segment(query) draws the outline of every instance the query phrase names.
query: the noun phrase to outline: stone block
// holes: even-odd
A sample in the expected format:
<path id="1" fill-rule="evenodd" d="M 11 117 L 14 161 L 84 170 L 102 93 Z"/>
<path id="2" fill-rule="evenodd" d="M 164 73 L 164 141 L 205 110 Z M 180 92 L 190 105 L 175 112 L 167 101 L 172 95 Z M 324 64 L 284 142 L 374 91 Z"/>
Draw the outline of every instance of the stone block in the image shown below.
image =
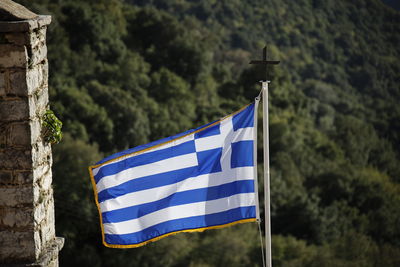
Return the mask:
<path id="1" fill-rule="evenodd" d="M 48 224 L 46 223 L 48 222 L 43 222 L 45 223 L 41 224 L 40 230 L 41 242 L 43 246 L 47 246 L 49 242 L 55 238 L 55 230 L 54 225 Z"/>
<path id="2" fill-rule="evenodd" d="M 29 33 L 30 40 L 30 46 L 32 47 L 36 47 L 45 43 L 46 39 L 46 33 L 47 27 L 43 27 L 35 31 Z"/>
<path id="3" fill-rule="evenodd" d="M 40 118 L 37 118 L 30 121 L 30 132 L 31 136 L 30 136 L 32 144 L 38 142 L 39 142 L 42 140 L 41 135 L 42 128 L 41 123 L 39 119 Z"/>
<path id="4" fill-rule="evenodd" d="M 51 198 L 51 196 L 53 193 L 53 189 L 51 188 L 47 189 L 49 190 L 45 190 L 37 183 L 36 182 L 33 186 L 33 200 L 35 204 L 36 205 L 43 202 L 44 201 L 46 201 Z"/>
<path id="5" fill-rule="evenodd" d="M 42 81 L 41 86 L 47 86 L 48 84 L 48 75 L 49 71 L 48 60 L 46 59 L 42 62 L 43 63 L 39 65 L 41 70 L 42 76 Z"/>
<path id="6" fill-rule="evenodd" d="M 30 20 L 14 21 L 0 21 L 0 32 L 28 32 L 39 27 L 38 22 L 38 20 L 34 19 Z"/>
<path id="7" fill-rule="evenodd" d="M 32 204 L 33 206 L 33 193 L 32 186 L 30 185 L 21 185 L 23 186 L 5 187 L 7 188 L 1 187 L 0 188 L 0 206 L 7 207 L 14 207 L 25 204 Z"/>
<path id="8" fill-rule="evenodd" d="M 36 259 L 37 258 L 38 258 L 40 254 L 40 253 L 42 250 L 42 244 L 41 240 L 40 231 L 38 230 L 37 229 L 34 233 L 35 252 Z"/>
<path id="9" fill-rule="evenodd" d="M 30 39 L 27 33 L 17 32 L 13 32 L 11 33 L 6 33 L 5 36 L 6 39 L 9 43 L 19 45 L 29 45 L 30 43 Z"/>
<path id="10" fill-rule="evenodd" d="M 31 69 L 28 70 L 27 75 L 27 84 L 28 90 L 29 92 L 33 92 L 35 91 L 42 85 L 43 81 L 43 75 L 41 67 L 42 67 L 42 64 L 38 64 L 40 65 L 37 65 Z"/>
<path id="11" fill-rule="evenodd" d="M 2 229 L 13 228 L 29 230 L 33 230 L 34 227 L 33 222 L 33 207 L 26 207 L 20 208 L 10 207 L 6 207 L 8 208 L 4 208 L 0 209 L 0 225 Z"/>
<path id="12" fill-rule="evenodd" d="M 14 180 L 13 178 L 12 171 L 6 171 L 0 170 L 0 186 L 3 185 L 13 184 Z"/>
<path id="13" fill-rule="evenodd" d="M 6 90 L 7 80 L 9 78 L 5 77 L 7 76 L 7 72 L 0 72 L 0 97 L 6 95 L 6 91 L 8 90 Z"/>
<path id="14" fill-rule="evenodd" d="M 26 75 L 26 71 L 24 70 L 19 70 L 21 71 L 11 72 L 10 75 L 10 87 L 8 92 L 12 95 L 25 96 L 29 95 L 28 94 L 27 82 Z"/>
<path id="15" fill-rule="evenodd" d="M 51 168 L 50 164 L 44 163 L 43 164 L 36 166 L 33 170 L 34 183 L 35 182 L 36 182 L 42 178 L 45 174 L 49 172 L 51 173 Z"/>
<path id="16" fill-rule="evenodd" d="M 32 95 L 44 83 L 43 78 L 44 78 L 43 73 L 43 63 L 35 66 L 27 71 L 23 70 L 10 73 L 10 88 L 8 93 L 14 95 L 21 96 L 25 96 Z"/>
<path id="17" fill-rule="evenodd" d="M 35 144 L 34 145 L 32 151 L 32 156 L 33 168 L 37 168 L 38 166 L 48 162 L 48 158 L 50 157 L 51 159 L 51 146 L 48 144 L 44 144 L 43 142 L 39 142 Z"/>
<path id="18" fill-rule="evenodd" d="M 25 46 L 20 46 L 8 44 L 0 44 L 0 68 L 26 68 L 28 61 L 28 57 L 27 53 L 26 48 Z"/>
<path id="19" fill-rule="evenodd" d="M 19 71 L 11 72 L 10 75 L 10 88 L 7 92 L 12 95 L 23 96 L 28 96 L 29 92 L 28 91 L 29 88 L 27 87 L 26 78 L 26 72 L 25 70 L 21 70 Z"/>
<path id="20" fill-rule="evenodd" d="M 10 126 L 10 128 L 8 140 L 8 144 L 12 146 L 27 146 L 31 145 L 31 133 L 30 126 L 29 122 L 25 122 L 21 123 L 15 123 Z"/>
<path id="21" fill-rule="evenodd" d="M 1 246 L 0 253 L 0 262 L 5 263 L 9 263 L 20 262 L 24 260 L 28 262 L 34 262 L 36 259 L 35 243 L 34 238 L 34 233 L 31 231 L 26 232 L 10 231 L 0 231 L 0 242 Z"/>
<path id="22" fill-rule="evenodd" d="M 29 60 L 29 66 L 34 66 L 40 63 L 47 58 L 47 48 L 46 44 L 43 43 L 38 46 L 34 47 L 32 47 L 31 56 Z"/>
<path id="23" fill-rule="evenodd" d="M 0 121 L 0 150 L 6 148 L 7 144 L 8 129 L 8 125 L 6 124 L 2 124 Z"/>
<path id="24" fill-rule="evenodd" d="M 33 199 L 34 203 L 38 203 L 40 202 L 41 194 L 42 193 L 38 185 L 35 183 L 33 187 Z"/>
<path id="25" fill-rule="evenodd" d="M 49 171 L 44 174 L 39 180 L 38 178 L 38 183 L 41 188 L 42 191 L 49 191 L 52 187 L 51 188 L 52 182 L 52 173 L 50 169 Z"/>
<path id="26" fill-rule="evenodd" d="M 41 256 L 37 262 L 37 266 L 44 267 L 58 267 L 58 254 L 59 252 L 62 248 L 64 244 L 64 238 L 56 237 L 54 239 L 50 241 L 44 250 Z"/>
<path id="27" fill-rule="evenodd" d="M 34 213 L 34 219 L 35 225 L 40 225 L 42 221 L 46 218 L 46 213 L 48 205 L 48 201 L 43 201 L 35 206 Z"/>
<path id="28" fill-rule="evenodd" d="M 19 185 L 28 184 L 32 184 L 33 180 L 33 172 L 31 171 L 14 171 L 13 174 L 13 184 Z"/>
<path id="29" fill-rule="evenodd" d="M 30 112 L 27 99 L 22 99 L 8 100 L 8 101 L 0 99 L 0 121 L 12 121 L 25 120 L 29 119 L 30 115 L 31 115 Z"/>
<path id="30" fill-rule="evenodd" d="M 11 149 L 8 148 L 0 150 L 0 169 L 5 170 L 30 170 L 32 167 L 32 154 L 31 149 Z"/>
<path id="31" fill-rule="evenodd" d="M 49 15 L 40 15 L 37 20 L 38 24 L 39 29 L 40 28 L 44 28 L 42 27 L 46 26 L 51 23 L 51 16 Z"/>
<path id="32" fill-rule="evenodd" d="M 29 102 L 30 110 L 32 118 L 34 117 L 32 116 L 39 116 L 39 117 L 43 116 L 46 109 L 48 105 L 49 99 L 47 86 L 46 88 L 42 88 L 41 90 L 36 91 L 33 95 L 29 97 Z"/>

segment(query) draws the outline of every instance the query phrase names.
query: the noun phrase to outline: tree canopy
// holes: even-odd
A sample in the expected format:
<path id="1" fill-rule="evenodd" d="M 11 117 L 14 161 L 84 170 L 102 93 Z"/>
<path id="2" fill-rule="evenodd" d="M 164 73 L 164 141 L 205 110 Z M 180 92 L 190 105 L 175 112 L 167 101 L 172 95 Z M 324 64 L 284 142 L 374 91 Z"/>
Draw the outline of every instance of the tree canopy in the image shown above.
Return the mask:
<path id="1" fill-rule="evenodd" d="M 262 266 L 261 254 L 256 225 L 248 224 L 196 234 L 180 234 L 137 249 L 117 250 L 103 247 L 87 166 L 109 154 L 196 127 L 225 115 L 252 101 L 260 89 L 258 81 L 264 78 L 263 68 L 248 65 L 249 60 L 259 58 L 263 47 L 267 42 L 271 59 L 281 60 L 281 64 L 270 71 L 270 118 L 272 250 L 273 266 L 400 266 L 400 126 L 400 13 L 377 0 L 336 1 L 332 0 L 269 1 L 209 0 L 202 1 L 180 0 L 84 0 L 36 0 L 19 2 L 39 14 L 51 14 L 53 21 L 48 30 L 49 88 L 52 108 L 63 123 L 65 139 L 54 147 L 54 176 L 57 235 L 67 237 L 60 258 L 61 265 L 120 266 Z M 262 165 L 262 146 L 260 141 L 259 146 L 260 174 Z"/>

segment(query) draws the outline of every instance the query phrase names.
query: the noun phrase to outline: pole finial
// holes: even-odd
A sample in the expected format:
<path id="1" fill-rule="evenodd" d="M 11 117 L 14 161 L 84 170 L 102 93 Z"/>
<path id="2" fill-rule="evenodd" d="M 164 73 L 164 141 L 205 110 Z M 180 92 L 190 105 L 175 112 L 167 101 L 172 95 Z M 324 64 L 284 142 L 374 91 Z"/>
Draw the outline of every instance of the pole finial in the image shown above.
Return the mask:
<path id="1" fill-rule="evenodd" d="M 280 63 L 280 61 L 268 61 L 267 56 L 267 44 L 263 49 L 263 59 L 261 60 L 253 60 L 248 64 L 252 64 L 265 65 L 266 77 L 265 81 L 269 82 L 268 77 L 268 65 L 276 65 Z"/>

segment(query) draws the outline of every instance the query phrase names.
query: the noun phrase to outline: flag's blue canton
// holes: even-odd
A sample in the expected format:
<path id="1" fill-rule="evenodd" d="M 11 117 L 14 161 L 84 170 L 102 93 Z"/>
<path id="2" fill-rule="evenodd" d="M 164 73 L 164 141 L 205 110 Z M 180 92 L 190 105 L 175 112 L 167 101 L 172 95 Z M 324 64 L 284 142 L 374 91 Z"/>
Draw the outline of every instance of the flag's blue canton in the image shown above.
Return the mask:
<path id="1" fill-rule="evenodd" d="M 256 218 L 254 178 L 254 103 L 235 115 L 180 134 L 118 153 L 104 159 L 90 169 L 96 193 L 103 225 L 103 236 L 105 245 L 113 247 L 135 247 L 155 238 L 175 232 L 201 228 L 208 228 Z M 141 154 L 142 149 L 149 149 Z M 168 145 L 164 144 L 169 141 L 173 141 Z M 139 154 L 130 156 L 135 152 Z"/>

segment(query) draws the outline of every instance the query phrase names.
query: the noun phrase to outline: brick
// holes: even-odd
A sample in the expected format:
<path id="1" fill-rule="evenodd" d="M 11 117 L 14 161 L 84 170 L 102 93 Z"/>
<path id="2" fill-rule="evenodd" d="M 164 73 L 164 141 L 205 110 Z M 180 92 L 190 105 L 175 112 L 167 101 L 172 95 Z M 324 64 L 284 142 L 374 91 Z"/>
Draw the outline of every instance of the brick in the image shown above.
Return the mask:
<path id="1" fill-rule="evenodd" d="M 3 229 L 12 228 L 10 227 L 21 229 L 21 228 L 25 228 L 27 230 L 33 230 L 33 207 L 27 207 L 19 208 L 10 207 L 6 208 L 3 208 L 0 212 L 0 225 L 1 225 Z"/>
<path id="2" fill-rule="evenodd" d="M 17 99 L 15 100 L 0 100 L 0 121 L 8 121 L 25 120 L 29 119 L 30 115 L 31 115 L 29 110 L 28 101 L 27 99 Z"/>
<path id="3" fill-rule="evenodd" d="M 13 149 L 5 148 L 7 149 L 0 150 L 0 169 L 5 170 L 28 170 L 32 168 L 32 153 L 30 149 Z"/>
<path id="4" fill-rule="evenodd" d="M 12 67 L 21 68 L 25 68 L 27 65 L 27 58 L 28 60 L 27 52 L 25 46 L 19 46 L 7 44 L 0 44 L 0 67 L 3 68 L 14 68 Z"/>
<path id="5" fill-rule="evenodd" d="M 0 206 L 7 207 L 14 207 L 25 204 L 32 204 L 33 206 L 33 193 L 32 186 L 30 185 L 25 185 L 21 186 L 16 186 L 8 188 L 1 188 L 0 186 Z"/>
<path id="6" fill-rule="evenodd" d="M 28 232 L 3 231 L 2 231 L 0 231 L 0 242 L 1 246 L 0 253 L 0 262 L 7 263 L 20 262 L 24 260 L 28 262 L 34 262 L 36 258 L 34 233 L 32 231 Z"/>
<path id="7" fill-rule="evenodd" d="M 31 143 L 31 135 L 30 126 L 29 122 L 23 122 L 25 123 L 20 123 L 12 124 L 10 127 L 9 139 L 8 144 L 14 146 L 29 146 Z"/>

